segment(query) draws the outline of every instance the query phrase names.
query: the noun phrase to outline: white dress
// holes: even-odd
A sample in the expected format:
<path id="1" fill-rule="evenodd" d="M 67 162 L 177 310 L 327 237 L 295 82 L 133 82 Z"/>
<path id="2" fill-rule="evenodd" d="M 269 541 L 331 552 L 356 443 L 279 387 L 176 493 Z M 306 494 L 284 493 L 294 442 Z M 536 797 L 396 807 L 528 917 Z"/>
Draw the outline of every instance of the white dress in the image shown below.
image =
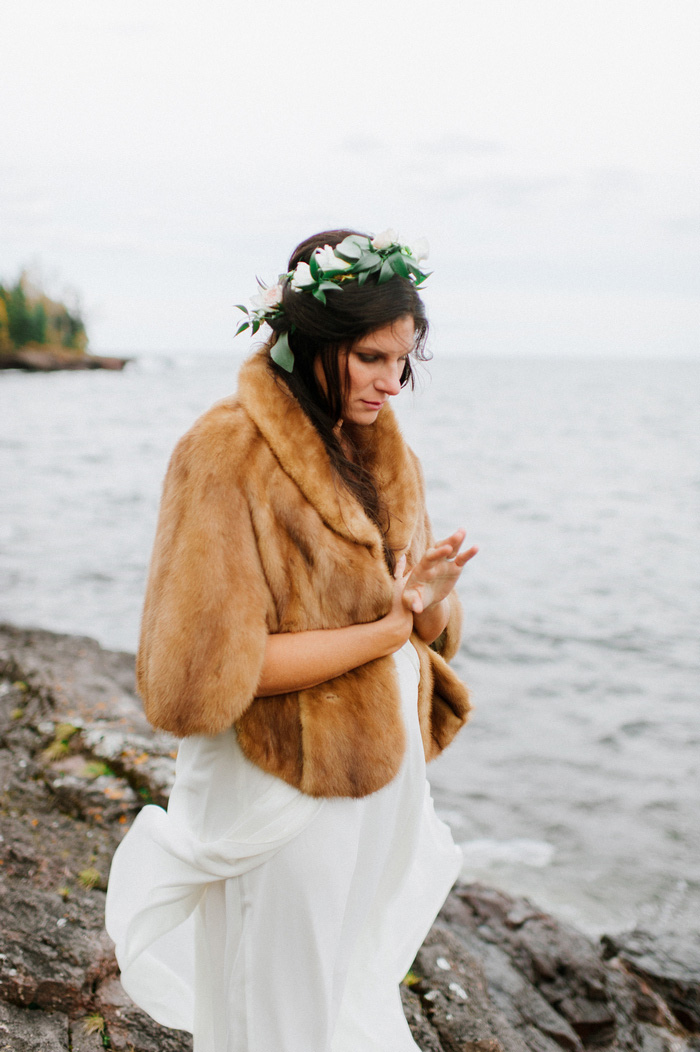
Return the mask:
<path id="1" fill-rule="evenodd" d="M 123 986 L 132 999 L 162 1024 L 194 1033 L 194 1052 L 417 1052 L 400 1003 L 399 986 L 459 871 L 462 857 L 447 828 L 435 815 L 429 789 L 417 712 L 418 657 L 410 642 L 395 654 L 408 746 L 399 774 L 386 786 L 368 797 L 313 799 L 256 767 L 242 755 L 234 731 L 183 739 L 178 753 L 175 782 L 167 812 L 155 805 L 143 808 L 114 856 L 107 895 L 106 926 L 115 944 Z"/>

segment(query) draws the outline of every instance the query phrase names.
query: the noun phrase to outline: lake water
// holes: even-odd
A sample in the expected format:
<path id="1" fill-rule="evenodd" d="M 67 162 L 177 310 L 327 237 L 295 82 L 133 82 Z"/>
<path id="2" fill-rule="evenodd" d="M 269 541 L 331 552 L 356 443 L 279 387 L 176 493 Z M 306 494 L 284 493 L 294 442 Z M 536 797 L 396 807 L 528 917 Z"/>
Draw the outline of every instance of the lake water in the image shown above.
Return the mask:
<path id="1" fill-rule="evenodd" d="M 430 770 L 436 801 L 465 851 L 464 875 L 531 896 L 540 905 L 592 932 L 619 930 L 637 923 L 653 928 L 697 927 L 700 901 L 700 363 L 673 361 L 493 360 L 450 357 L 431 362 L 414 394 L 405 391 L 395 402 L 407 437 L 422 459 L 436 534 L 464 525 L 481 550 L 459 582 L 465 609 L 464 643 L 455 664 L 473 690 L 475 713 L 467 729 Z M 162 477 L 174 442 L 200 412 L 234 388 L 239 356 L 145 356 L 121 373 L 0 374 L 0 442 L 2 493 L 0 524 L 0 617 L 21 624 L 91 635 L 110 648 L 134 650 Z"/>

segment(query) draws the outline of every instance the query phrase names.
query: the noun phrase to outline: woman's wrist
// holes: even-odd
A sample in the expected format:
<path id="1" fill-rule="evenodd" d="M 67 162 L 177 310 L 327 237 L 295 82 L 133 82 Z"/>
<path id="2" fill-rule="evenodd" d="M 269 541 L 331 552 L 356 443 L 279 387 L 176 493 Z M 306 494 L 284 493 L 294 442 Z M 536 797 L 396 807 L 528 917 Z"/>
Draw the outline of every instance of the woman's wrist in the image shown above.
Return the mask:
<path id="1" fill-rule="evenodd" d="M 373 624 L 376 625 L 378 645 L 381 651 L 377 656 L 387 656 L 399 650 L 410 637 L 413 627 L 413 617 L 408 611 L 398 612 L 392 609 L 389 614 Z"/>

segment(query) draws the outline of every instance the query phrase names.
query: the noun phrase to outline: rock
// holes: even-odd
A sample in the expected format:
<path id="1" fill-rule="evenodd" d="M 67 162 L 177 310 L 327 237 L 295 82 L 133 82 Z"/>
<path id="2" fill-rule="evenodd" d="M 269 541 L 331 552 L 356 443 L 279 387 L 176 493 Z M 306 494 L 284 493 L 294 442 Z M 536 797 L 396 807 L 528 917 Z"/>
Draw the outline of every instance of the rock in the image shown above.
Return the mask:
<path id="1" fill-rule="evenodd" d="M 122 370 L 131 359 L 126 358 L 98 356 L 87 354 L 82 354 L 59 348 L 24 347 L 9 353 L 0 353 L 0 369 L 15 369 L 34 372 L 48 372 L 62 370 L 93 370 L 97 369 Z"/>
<path id="2" fill-rule="evenodd" d="M 176 740 L 150 730 L 134 691 L 133 656 L 105 651 L 90 639 L 0 625 L 0 1052 L 95 1052 L 107 1046 L 118 1052 L 191 1052 L 191 1036 L 161 1027 L 132 1003 L 122 989 L 110 942 L 103 928 L 104 894 L 112 854 L 139 808 L 147 801 L 166 803 L 174 773 Z M 601 946 L 522 899 L 476 884 L 456 885 L 419 953 L 401 994 L 407 1020 L 421 1052 L 667 1052 L 700 1052 L 700 942 L 697 935 L 655 936 L 640 931 L 603 939 Z"/>
<path id="3" fill-rule="evenodd" d="M 527 1052 L 527 1045 L 511 1026 L 506 1018 L 490 998 L 484 973 L 478 960 L 467 952 L 464 947 L 448 928 L 438 923 L 432 929 L 418 954 L 412 970 L 420 979 L 420 984 L 413 988 L 420 994 L 430 1022 L 437 1033 L 444 1052 Z"/>
<path id="4" fill-rule="evenodd" d="M 606 935 L 603 940 L 604 956 L 609 959 L 615 958 L 634 974 L 644 980 L 663 1000 L 680 1024 L 691 1033 L 700 1034 L 700 933 L 687 932 L 680 936 L 653 936 L 646 932 L 636 930 L 611 937 Z"/>
<path id="5" fill-rule="evenodd" d="M 71 1028 L 71 1052 L 103 1052 L 104 1048 L 101 1031 L 93 1028 L 93 1019 L 89 1016 L 82 1020 L 78 1020 L 74 1022 Z"/>
<path id="6" fill-rule="evenodd" d="M 599 1048 L 631 1052 L 691 1049 L 692 1035 L 679 1023 L 662 996 L 655 995 L 638 977 L 620 968 L 618 962 L 607 962 L 602 950 L 573 928 L 541 912 L 525 899 L 515 899 L 493 889 L 474 884 L 456 888 L 448 899 L 439 917 L 481 964 L 492 1000 L 530 1048 L 565 1049 Z"/>
<path id="7" fill-rule="evenodd" d="M 69 1018 L 64 1014 L 28 1010 L 19 1008 L 0 1000 L 0 1052 L 68 1052 L 71 1048 Z"/>
<path id="8" fill-rule="evenodd" d="M 192 1052 L 192 1037 L 185 1032 L 166 1028 L 159 1025 L 145 1013 L 134 1005 L 124 991 L 116 977 L 112 977 L 100 986 L 96 995 L 96 1002 L 105 1020 L 110 1041 L 110 1047 L 117 1052 L 127 1052 L 134 1047 L 140 1052 Z"/>
<path id="9" fill-rule="evenodd" d="M 401 985 L 401 998 L 405 1016 L 409 1024 L 413 1037 L 423 1052 L 443 1052 L 443 1047 L 440 1042 L 439 1036 L 426 1017 L 420 996 L 409 986 Z"/>
<path id="10" fill-rule="evenodd" d="M 174 1052 L 191 1048 L 189 1036 L 161 1028 L 121 996 L 116 1006 L 109 1001 L 108 991 L 120 990 L 112 945 L 104 930 L 104 893 L 112 854 L 132 818 L 146 800 L 164 801 L 173 777 L 176 742 L 165 735 L 152 735 L 133 689 L 133 656 L 103 651 L 93 640 L 0 626 L 0 813 L 3 819 L 0 858 L 0 1004 L 10 1012 L 22 1012 L 49 1029 L 48 1044 L 17 1044 L 17 1048 L 96 1050 L 103 1047 L 101 1034 L 84 1030 L 83 1022 L 92 1015 L 102 1015 L 112 1047 L 144 1052 L 157 1048 Z M 66 1036 L 63 1045 L 54 1034 L 59 1018 Z M 13 1028 L 24 1015 L 15 1015 L 5 1024 Z"/>

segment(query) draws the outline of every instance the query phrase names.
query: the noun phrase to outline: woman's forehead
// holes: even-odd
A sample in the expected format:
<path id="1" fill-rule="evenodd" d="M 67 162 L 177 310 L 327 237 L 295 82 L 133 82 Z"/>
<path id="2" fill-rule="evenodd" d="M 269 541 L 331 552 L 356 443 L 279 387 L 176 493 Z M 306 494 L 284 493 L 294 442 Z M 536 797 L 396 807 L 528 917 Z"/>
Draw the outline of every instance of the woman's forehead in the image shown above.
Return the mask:
<path id="1" fill-rule="evenodd" d="M 408 316 L 401 318 L 390 324 L 382 327 L 367 334 L 356 341 L 353 346 L 356 350 L 367 349 L 386 354 L 404 354 L 412 349 L 415 341 L 415 324 L 412 317 Z"/>

